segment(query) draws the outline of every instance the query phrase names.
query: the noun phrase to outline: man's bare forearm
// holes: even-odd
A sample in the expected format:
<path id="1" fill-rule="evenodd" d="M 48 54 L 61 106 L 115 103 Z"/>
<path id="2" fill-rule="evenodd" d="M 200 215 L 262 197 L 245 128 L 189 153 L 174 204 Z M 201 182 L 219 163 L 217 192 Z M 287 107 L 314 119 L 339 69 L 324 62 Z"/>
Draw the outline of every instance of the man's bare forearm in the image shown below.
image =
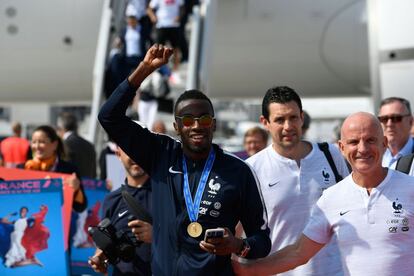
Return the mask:
<path id="1" fill-rule="evenodd" d="M 258 275 L 269 275 L 276 274 L 288 271 L 306 263 L 309 260 L 302 259 L 300 256 L 295 243 L 294 245 L 290 245 L 270 255 L 265 258 L 257 260 L 251 270 L 251 271 Z"/>
<path id="2" fill-rule="evenodd" d="M 270 255 L 265 258 L 261 259 L 247 265 L 246 269 L 242 269 L 242 275 L 267 275 L 276 274 L 291 270 L 295 268 L 308 262 L 324 245 L 316 242 L 302 235 L 299 240 L 295 243 L 284 248 Z"/>

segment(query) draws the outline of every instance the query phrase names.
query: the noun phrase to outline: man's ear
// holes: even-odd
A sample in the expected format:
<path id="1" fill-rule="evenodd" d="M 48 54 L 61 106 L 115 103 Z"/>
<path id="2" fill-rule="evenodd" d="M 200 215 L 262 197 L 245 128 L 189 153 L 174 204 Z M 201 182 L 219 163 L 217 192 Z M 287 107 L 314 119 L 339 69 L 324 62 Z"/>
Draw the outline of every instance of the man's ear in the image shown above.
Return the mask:
<path id="1" fill-rule="evenodd" d="M 212 129 L 214 133 L 216 130 L 216 120 L 214 117 L 213 122 L 213 126 Z"/>
<path id="2" fill-rule="evenodd" d="M 344 156 L 344 145 L 342 141 L 340 140 L 338 140 L 338 147 L 342 155 Z"/>
<path id="3" fill-rule="evenodd" d="M 262 114 L 259 119 L 262 125 L 268 130 L 268 126 L 269 122 Z"/>
<path id="4" fill-rule="evenodd" d="M 301 111 L 300 116 L 301 122 L 302 120 L 301 127 L 303 127 L 304 121 L 304 113 L 305 112 Z"/>
<path id="5" fill-rule="evenodd" d="M 388 140 L 387 136 L 384 135 L 384 139 L 383 143 L 384 147 L 383 154 L 384 154 L 388 147 Z"/>
<path id="6" fill-rule="evenodd" d="M 174 121 L 173 124 L 174 129 L 177 135 L 179 136 L 180 135 L 177 123 Z"/>

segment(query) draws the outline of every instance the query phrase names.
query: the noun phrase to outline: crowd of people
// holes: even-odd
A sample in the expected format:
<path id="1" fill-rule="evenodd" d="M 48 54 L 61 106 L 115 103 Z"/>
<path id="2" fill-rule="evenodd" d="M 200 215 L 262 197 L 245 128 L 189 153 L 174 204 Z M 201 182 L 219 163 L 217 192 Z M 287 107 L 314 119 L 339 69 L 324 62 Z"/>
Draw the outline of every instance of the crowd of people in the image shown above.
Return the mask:
<path id="1" fill-rule="evenodd" d="M 171 56 L 176 61 L 179 42 L 170 40 L 170 36 L 180 32 L 179 18 L 174 18 L 172 26 L 161 20 L 163 5 L 170 2 L 182 7 L 183 1 L 163 1 L 151 0 L 145 9 L 129 6 L 128 27 L 149 24 L 144 17 L 157 24 L 157 41 L 170 41 L 171 47 L 155 44 L 147 50 L 141 49 L 126 53 L 131 71 L 116 87 L 100 110 L 98 119 L 112 141 L 105 150 L 116 154 L 126 171 L 125 184 L 107 195 L 103 203 L 102 214 L 111 221 L 116 230 L 129 231 L 141 245 L 135 248 L 135 257 L 129 262 L 121 261 L 113 265 L 113 275 L 393 275 L 413 275 L 414 247 L 414 141 L 412 136 L 413 118 L 410 104 L 406 99 L 395 97 L 384 99 L 381 103 L 377 116 L 366 112 L 351 113 L 342 123 L 338 145 L 306 141 L 305 133 L 309 127 L 310 118 L 304 111 L 299 93 L 290 87 L 284 86 L 271 87 L 265 92 L 262 102 L 262 115 L 258 119 L 262 126 L 249 129 L 244 136 L 245 153 L 232 154 L 213 143 L 216 122 L 214 106 L 208 96 L 198 90 L 186 90 L 177 99 L 174 106 L 174 129 L 178 140 L 165 134 L 165 126 L 162 121 L 154 121 L 148 128 L 136 123 L 126 115 L 127 107 L 147 78 L 169 63 Z M 86 209 L 87 199 L 79 177 L 97 178 L 96 153 L 93 145 L 77 134 L 77 119 L 73 114 L 64 112 L 59 116 L 56 128 L 42 124 L 34 130 L 30 141 L 22 142 L 20 124 L 13 125 L 14 135 L 0 144 L 3 167 L 70 173 L 67 182 L 74 190 L 73 210 L 79 213 Z M 129 217 L 130 211 L 122 196 L 125 191 L 132 195 L 136 202 L 151 214 L 151 222 Z M 96 272 L 108 273 L 108 258 L 99 247 L 88 262 Z M 22 208 L 14 235 L 23 240 L 27 209 Z M 12 252 L 29 252 L 27 242 L 20 241 L 9 255 L 6 265 L 10 266 L 18 262 L 12 259 Z M 135 37 L 126 30 L 125 40 Z M 36 262 L 32 253 L 27 259 Z M 141 14 L 138 10 L 150 11 Z M 206 232 L 216 235 L 209 237 Z"/>
<path id="2" fill-rule="evenodd" d="M 268 275 L 272 274 L 301 275 L 413 275 L 410 260 L 414 260 L 412 222 L 414 218 L 414 180 L 409 170 L 406 174 L 396 171 L 401 158 L 413 152 L 413 139 L 410 134 L 413 121 L 410 104 L 404 99 L 394 97 L 383 100 L 377 117 L 364 111 L 349 115 L 342 124 L 340 140 L 337 145 L 309 142 L 303 137 L 310 123 L 303 110 L 300 95 L 290 87 L 272 87 L 264 94 L 260 119 L 265 130 L 256 127 L 246 132 L 245 140 L 247 161 L 225 152 L 212 142 L 216 124 L 213 105 L 208 97 L 199 90 L 189 90 L 180 95 L 174 106 L 174 128 L 180 140 L 154 133 L 136 124 L 124 114 L 128 104 L 143 81 L 155 71 L 166 63 L 175 50 L 161 45 L 153 45 L 131 75 L 119 85 L 100 111 L 99 121 L 110 136 L 134 164 L 148 173 L 153 201 L 151 212 L 153 216 L 151 239 L 152 246 L 151 273 L 155 275 Z M 105 256 L 98 252 L 91 264 L 99 272 L 105 265 Z M 211 238 L 204 233 L 212 231 L 221 235 Z M 268 134 L 272 142 L 267 146 Z"/>

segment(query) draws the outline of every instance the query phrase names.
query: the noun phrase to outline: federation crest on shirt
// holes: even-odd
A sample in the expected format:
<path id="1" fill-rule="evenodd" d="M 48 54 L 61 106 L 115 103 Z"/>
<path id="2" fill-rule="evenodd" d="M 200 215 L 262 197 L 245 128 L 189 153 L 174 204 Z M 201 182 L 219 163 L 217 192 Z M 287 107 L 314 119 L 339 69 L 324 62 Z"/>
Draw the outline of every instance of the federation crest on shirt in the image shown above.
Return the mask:
<path id="1" fill-rule="evenodd" d="M 208 184 L 209 189 L 208 192 L 209 193 L 215 195 L 217 195 L 217 193 L 220 189 L 221 188 L 221 184 L 217 182 L 215 182 L 215 179 L 211 179 Z"/>
<path id="2" fill-rule="evenodd" d="M 402 232 L 406 232 L 410 230 L 409 225 L 409 219 L 404 215 L 405 211 L 404 210 L 403 205 L 397 198 L 391 203 L 392 211 L 392 219 L 387 220 L 387 223 L 389 227 L 388 231 L 390 232 L 388 233 L 396 233 L 400 231 Z"/>
<path id="3" fill-rule="evenodd" d="M 216 218 L 220 216 L 220 214 L 219 210 L 221 209 L 222 205 L 217 199 L 215 199 L 219 192 L 222 187 L 222 184 L 218 182 L 219 178 L 217 176 L 209 180 L 207 187 L 207 199 L 201 201 L 202 208 L 200 205 L 200 214 L 204 215 L 208 214 L 211 216 Z"/>
<path id="4" fill-rule="evenodd" d="M 394 210 L 394 214 L 398 214 L 402 213 L 402 204 L 400 203 L 398 203 L 398 197 L 392 204 L 392 206 Z"/>
<path id="5" fill-rule="evenodd" d="M 325 184 L 329 184 L 330 182 L 330 176 L 331 178 L 329 171 L 328 172 L 327 168 L 324 167 L 321 173 L 323 181 Z"/>

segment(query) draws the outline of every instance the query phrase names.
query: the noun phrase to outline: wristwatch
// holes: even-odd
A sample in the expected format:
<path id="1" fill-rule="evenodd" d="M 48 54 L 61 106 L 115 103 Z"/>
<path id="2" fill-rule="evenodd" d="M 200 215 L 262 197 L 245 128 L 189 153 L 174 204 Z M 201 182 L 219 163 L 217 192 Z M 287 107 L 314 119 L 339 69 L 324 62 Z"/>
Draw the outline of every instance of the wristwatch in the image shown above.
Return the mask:
<path id="1" fill-rule="evenodd" d="M 241 250 L 237 255 L 240 257 L 245 258 L 250 250 L 250 246 L 248 242 L 247 243 L 247 239 L 243 239 L 242 242 L 243 243 L 242 246 Z"/>

